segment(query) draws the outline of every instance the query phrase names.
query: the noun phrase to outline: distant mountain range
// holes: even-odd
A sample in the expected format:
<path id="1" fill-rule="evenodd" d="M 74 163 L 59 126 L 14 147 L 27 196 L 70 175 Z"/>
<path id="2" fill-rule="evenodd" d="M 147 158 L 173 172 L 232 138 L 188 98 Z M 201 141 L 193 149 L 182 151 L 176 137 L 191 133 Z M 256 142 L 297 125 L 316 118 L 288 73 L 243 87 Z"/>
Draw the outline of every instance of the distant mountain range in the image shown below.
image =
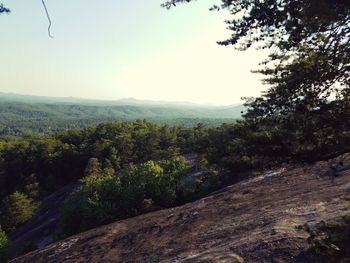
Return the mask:
<path id="1" fill-rule="evenodd" d="M 85 99 L 73 97 L 55 97 L 41 96 L 27 95 L 12 93 L 8 93 L 0 92 L 0 101 L 9 101 L 16 102 L 35 103 L 70 104 L 84 105 L 105 106 L 127 105 L 132 106 L 132 105 L 143 106 L 154 106 L 177 107 L 187 107 L 210 108 L 230 108 L 239 106 L 243 106 L 240 104 L 234 104 L 227 106 L 222 106 L 211 104 L 200 104 L 191 102 L 181 101 L 167 101 L 145 100 L 141 100 L 130 97 L 117 100 L 103 100 Z"/>
<path id="2" fill-rule="evenodd" d="M 217 126 L 223 123 L 232 123 L 241 118 L 242 112 L 245 109 L 243 105 L 227 106 L 210 106 L 184 102 L 169 102 L 161 101 L 139 100 L 131 98 L 114 101 L 92 100 L 73 98 L 60 98 L 23 95 L 8 93 L 0 93 L 0 134 L 13 134 L 20 135 L 35 132 L 43 133 L 74 128 L 79 128 L 106 122 L 121 120 L 129 120 L 146 119 L 150 121 L 171 125 L 195 126 L 199 123 L 210 126 Z"/>

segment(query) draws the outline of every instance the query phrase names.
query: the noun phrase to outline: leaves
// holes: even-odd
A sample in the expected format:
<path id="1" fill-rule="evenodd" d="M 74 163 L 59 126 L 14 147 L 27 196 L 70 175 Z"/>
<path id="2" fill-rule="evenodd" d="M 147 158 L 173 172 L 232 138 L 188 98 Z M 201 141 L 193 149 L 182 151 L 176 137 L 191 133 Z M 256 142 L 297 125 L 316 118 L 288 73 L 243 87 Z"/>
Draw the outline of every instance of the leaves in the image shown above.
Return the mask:
<path id="1" fill-rule="evenodd" d="M 152 210 L 156 207 L 167 207 L 175 204 L 177 200 L 177 191 L 179 191 L 181 186 L 181 180 L 187 171 L 188 167 L 187 160 L 182 157 L 176 157 L 171 159 L 157 162 L 151 160 L 136 166 L 130 165 L 121 171 L 119 175 L 89 175 L 82 180 L 82 184 L 66 201 L 62 211 L 63 213 L 60 225 L 60 238 L 104 224 Z"/>
<path id="2" fill-rule="evenodd" d="M 0 263 L 3 263 L 7 262 L 8 256 L 9 252 L 8 254 L 9 241 L 5 232 L 0 228 Z"/>
<path id="3" fill-rule="evenodd" d="M 6 230 L 10 230 L 15 228 L 19 225 L 22 224 L 31 218 L 34 212 L 38 206 L 33 200 L 24 194 L 16 191 L 12 194 L 4 199 L 1 205 L 2 216 L 1 214 L 2 224 Z"/>

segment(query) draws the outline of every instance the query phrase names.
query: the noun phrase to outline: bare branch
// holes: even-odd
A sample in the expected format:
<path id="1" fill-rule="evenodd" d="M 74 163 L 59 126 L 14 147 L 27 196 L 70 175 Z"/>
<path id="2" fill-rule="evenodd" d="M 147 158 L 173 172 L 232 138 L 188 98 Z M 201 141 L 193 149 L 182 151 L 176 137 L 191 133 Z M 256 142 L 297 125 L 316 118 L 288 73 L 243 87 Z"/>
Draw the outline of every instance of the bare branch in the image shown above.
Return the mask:
<path id="1" fill-rule="evenodd" d="M 54 38 L 53 37 L 51 34 L 51 28 L 52 24 L 48 10 L 44 0 L 42 0 L 42 3 L 44 7 L 46 14 L 46 15 L 48 19 L 49 24 L 48 29 L 48 34 L 50 38 Z"/>

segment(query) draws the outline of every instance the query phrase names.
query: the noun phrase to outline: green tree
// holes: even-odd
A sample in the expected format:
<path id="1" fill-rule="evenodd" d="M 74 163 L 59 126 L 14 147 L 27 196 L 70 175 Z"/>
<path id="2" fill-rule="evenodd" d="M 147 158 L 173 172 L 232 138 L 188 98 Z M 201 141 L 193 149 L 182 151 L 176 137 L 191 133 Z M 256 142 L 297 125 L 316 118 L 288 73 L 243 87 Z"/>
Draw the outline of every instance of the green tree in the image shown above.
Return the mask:
<path id="1" fill-rule="evenodd" d="M 0 263 L 4 263 L 7 262 L 8 258 L 8 253 L 9 241 L 5 232 L 0 228 Z"/>
<path id="2" fill-rule="evenodd" d="M 331 48 L 333 44 L 339 40 L 346 39 L 349 33 L 349 15 L 350 3 L 346 0 L 303 0 L 299 1 L 287 0 L 266 0 L 258 1 L 236 0 L 222 0 L 222 5 L 213 5 L 212 10 L 228 9 L 234 18 L 226 21 L 228 28 L 232 33 L 231 37 L 226 40 L 218 43 L 225 45 L 238 45 L 237 48 L 242 49 L 246 49 L 258 42 L 263 42 L 265 48 L 274 47 L 288 52 L 296 48 L 302 44 L 319 47 L 320 43 L 325 48 Z M 170 0 L 161 5 L 164 7 L 170 8 L 178 3 L 192 2 L 190 0 Z M 319 38 L 326 35 L 326 38 Z"/>
<path id="3" fill-rule="evenodd" d="M 175 205 L 177 201 L 177 196 L 180 189 L 181 181 L 184 175 L 188 170 L 188 162 L 182 157 L 175 157 L 169 160 L 158 162 L 152 160 L 138 165 L 130 164 L 126 167 L 117 175 L 90 175 L 81 180 L 82 184 L 75 192 L 68 197 L 64 204 L 62 211 L 62 215 L 58 237 L 62 238 L 100 225 L 110 223 L 117 219 L 121 219 L 133 216 L 159 208 Z"/>
<path id="4" fill-rule="evenodd" d="M 92 176 L 101 176 L 102 174 L 102 170 L 101 165 L 98 159 L 96 158 L 90 158 L 88 161 L 88 162 L 85 169 L 84 174 L 85 177 Z"/>
<path id="5" fill-rule="evenodd" d="M 341 89 L 349 89 L 349 59 L 350 44 L 348 40 L 350 36 L 350 2 L 346 0 L 303 0 L 299 1 L 289 0 L 266 0 L 258 1 L 236 0 L 222 0 L 222 4 L 211 9 L 228 9 L 234 18 L 227 21 L 228 28 L 232 33 L 231 37 L 218 43 L 225 45 L 233 45 L 240 49 L 245 50 L 258 42 L 262 48 L 273 48 L 273 52 L 265 63 L 273 62 L 272 66 L 258 72 L 268 75 L 266 82 L 272 85 L 265 96 L 258 98 L 258 101 L 265 100 L 267 105 L 263 107 L 271 111 L 282 110 L 298 102 L 316 107 L 315 103 L 330 96 L 333 91 L 342 96 Z M 188 2 L 192 0 L 171 0 L 162 5 L 169 8 L 177 3 Z"/>
<path id="6" fill-rule="evenodd" d="M 120 206 L 119 204 L 121 196 L 121 192 L 120 177 L 107 175 L 102 177 L 98 175 L 91 175 L 82 179 L 82 185 L 72 194 L 68 197 L 64 204 L 62 211 L 62 216 L 59 227 L 58 235 L 59 239 L 97 226 L 108 223 L 121 216 Z"/>
<path id="7" fill-rule="evenodd" d="M 248 133 L 239 138 L 242 142 L 253 139 L 262 147 L 250 147 L 247 143 L 242 144 L 246 151 L 251 152 L 245 156 L 251 159 L 261 151 L 273 153 L 273 157 L 286 150 L 282 156 L 304 160 L 309 158 L 320 159 L 348 151 L 349 136 L 350 84 L 350 59 L 348 55 L 350 51 L 350 2 L 346 0 L 264 0 L 260 1 L 234 0 L 222 0 L 220 6 L 213 6 L 212 10 L 226 9 L 230 11 L 233 18 L 227 21 L 228 28 L 232 33 L 231 37 L 218 43 L 222 45 L 234 45 L 237 49 L 245 50 L 253 46 L 263 48 L 271 48 L 271 53 L 268 59 L 262 63 L 263 67 L 255 72 L 266 75 L 264 82 L 269 84 L 269 88 L 258 98 L 247 98 L 246 105 L 248 109 L 243 126 Z M 191 2 L 191 0 L 171 0 L 162 5 L 169 8 L 179 3 Z M 288 134 L 289 140 L 280 140 L 282 134 Z"/>
<path id="8" fill-rule="evenodd" d="M 115 175 L 115 170 L 112 164 L 109 160 L 110 159 L 106 159 L 104 164 L 103 171 L 104 172 L 102 172 L 104 176 L 108 175 L 111 176 Z"/>
<path id="9" fill-rule="evenodd" d="M 38 200 L 40 195 L 40 187 L 38 182 L 37 179 L 34 174 L 31 174 L 27 179 L 25 184 L 24 191 L 27 196 L 35 200 Z"/>
<path id="10" fill-rule="evenodd" d="M 108 157 L 107 157 L 111 164 L 113 168 L 113 169 L 118 170 L 120 169 L 121 158 L 120 157 L 118 154 L 118 153 L 117 149 L 113 146 L 109 149 L 109 153 Z"/>
<path id="11" fill-rule="evenodd" d="M 16 228 L 19 225 L 24 223 L 31 218 L 33 214 L 37 208 L 37 204 L 30 198 L 26 195 L 22 193 L 18 192 L 14 192 L 14 193 L 10 195 L 3 200 L 1 209 L 2 213 L 1 217 L 2 219 L 2 224 L 5 229 L 8 230 Z"/>

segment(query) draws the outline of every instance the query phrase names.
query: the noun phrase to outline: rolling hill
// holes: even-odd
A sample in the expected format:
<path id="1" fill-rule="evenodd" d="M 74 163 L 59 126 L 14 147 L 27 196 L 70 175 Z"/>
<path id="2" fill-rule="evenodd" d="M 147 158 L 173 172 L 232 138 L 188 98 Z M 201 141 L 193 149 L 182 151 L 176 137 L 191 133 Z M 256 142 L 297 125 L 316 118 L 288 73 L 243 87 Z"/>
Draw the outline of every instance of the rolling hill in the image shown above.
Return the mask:
<path id="1" fill-rule="evenodd" d="M 49 132 L 74 128 L 78 128 L 101 123 L 119 120 L 128 120 L 145 119 L 171 125 L 175 125 L 194 126 L 198 123 L 211 126 L 234 122 L 241 117 L 241 113 L 244 109 L 243 105 L 223 106 L 209 106 L 183 102 L 175 102 L 145 101 L 133 99 L 124 99 L 117 101 L 103 101 L 87 100 L 72 98 L 59 98 L 0 93 L 0 134 L 12 134 L 19 135 L 34 132 Z"/>

